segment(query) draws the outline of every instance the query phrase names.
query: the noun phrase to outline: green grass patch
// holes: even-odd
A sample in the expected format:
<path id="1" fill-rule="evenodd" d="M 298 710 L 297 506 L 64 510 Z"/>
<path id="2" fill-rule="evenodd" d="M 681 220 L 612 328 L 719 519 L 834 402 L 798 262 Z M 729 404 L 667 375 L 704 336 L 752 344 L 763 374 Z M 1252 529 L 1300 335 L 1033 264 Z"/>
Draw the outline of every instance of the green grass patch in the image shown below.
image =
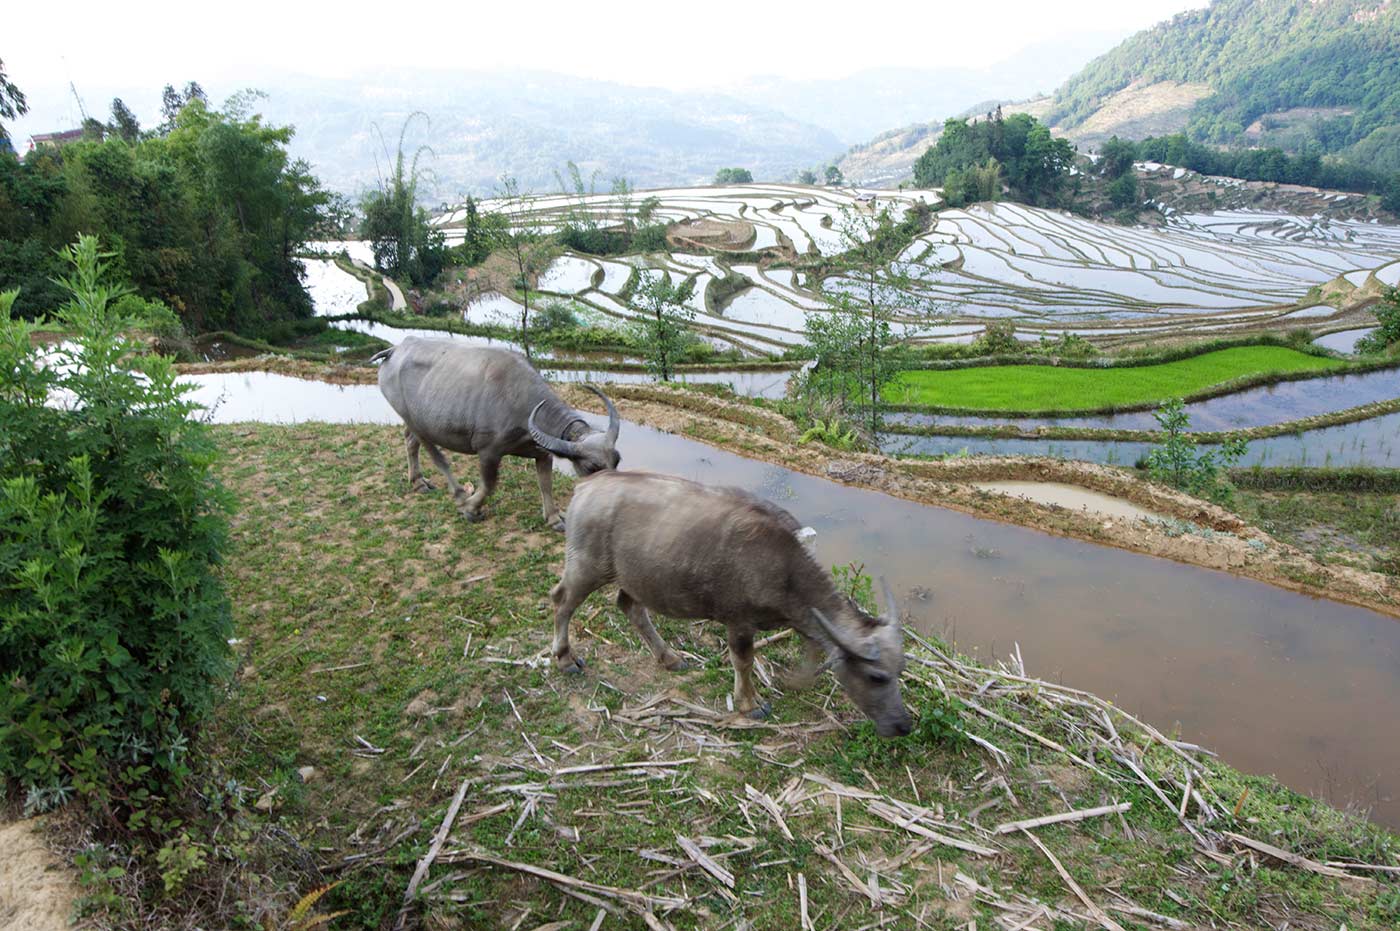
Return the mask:
<path id="1" fill-rule="evenodd" d="M 1275 346 L 1251 346 L 1226 349 L 1159 365 L 1118 368 L 1072 368 L 1044 365 L 1006 365 L 947 370 L 913 370 L 901 372 L 885 392 L 886 400 L 894 404 L 1005 411 L 1069 411 L 1149 405 L 1175 397 L 1187 397 L 1235 380 L 1264 375 L 1333 370 L 1346 367 L 1346 362 Z"/>

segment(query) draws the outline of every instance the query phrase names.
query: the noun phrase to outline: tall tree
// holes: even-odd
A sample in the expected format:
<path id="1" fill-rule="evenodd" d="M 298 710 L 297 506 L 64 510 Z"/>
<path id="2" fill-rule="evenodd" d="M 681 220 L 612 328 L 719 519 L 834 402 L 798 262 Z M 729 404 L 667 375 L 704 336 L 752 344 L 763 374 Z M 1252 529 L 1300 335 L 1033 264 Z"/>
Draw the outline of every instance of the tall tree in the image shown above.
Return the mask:
<path id="1" fill-rule="evenodd" d="M 878 434 L 885 404 L 882 393 L 900 367 L 895 351 L 902 340 L 895 332 L 896 315 L 930 317 L 937 309 L 919 297 L 902 265 L 894 259 L 907 243 L 887 207 L 876 212 L 844 207 L 836 226 L 845 250 L 834 259 L 835 273 L 823 286 L 830 312 L 808 314 L 806 326 L 809 342 L 818 352 L 816 368 L 809 378 L 809 385 L 855 415 L 872 442 Z"/>
<path id="2" fill-rule="evenodd" d="M 3 60 L 0 60 L 0 118 L 10 120 L 29 112 L 26 98 L 22 91 L 10 80 L 6 73 Z M 0 124 L 0 138 L 5 136 L 4 126 Z"/>
<path id="3" fill-rule="evenodd" d="M 111 105 L 111 118 L 107 128 L 110 132 L 127 142 L 133 144 L 139 140 L 140 134 L 139 122 L 134 114 L 124 103 L 120 98 L 113 98 Z"/>
<path id="4" fill-rule="evenodd" d="M 530 295 L 533 282 L 548 264 L 550 257 L 549 245 L 542 233 L 532 202 L 533 198 L 522 192 L 517 180 L 510 176 L 502 176 L 496 197 L 501 203 L 505 219 L 496 232 L 496 246 L 504 252 L 515 266 L 516 275 L 513 283 L 522 300 L 519 337 L 526 359 L 531 358 L 530 335 Z"/>
<path id="5" fill-rule="evenodd" d="M 425 114 L 414 112 L 402 125 L 389 174 L 380 178 L 379 187 L 367 193 L 362 202 L 364 238 L 370 241 L 377 268 L 395 278 L 401 278 L 421 287 L 434 281 L 446 261 L 446 247 L 441 234 L 429 225 L 426 212 L 416 205 L 417 184 L 424 173 L 419 164 L 422 156 L 434 154 L 428 146 L 419 146 L 409 158 L 404 152 L 404 140 L 416 116 L 428 120 Z"/>
<path id="6" fill-rule="evenodd" d="M 686 301 L 691 285 L 673 283 L 665 271 L 653 269 L 640 270 L 641 281 L 632 294 L 631 302 L 641 313 L 633 327 L 641 345 L 647 368 L 663 382 L 670 382 L 674 376 L 676 365 L 686 346 L 693 339 L 689 325 L 695 314 Z"/>

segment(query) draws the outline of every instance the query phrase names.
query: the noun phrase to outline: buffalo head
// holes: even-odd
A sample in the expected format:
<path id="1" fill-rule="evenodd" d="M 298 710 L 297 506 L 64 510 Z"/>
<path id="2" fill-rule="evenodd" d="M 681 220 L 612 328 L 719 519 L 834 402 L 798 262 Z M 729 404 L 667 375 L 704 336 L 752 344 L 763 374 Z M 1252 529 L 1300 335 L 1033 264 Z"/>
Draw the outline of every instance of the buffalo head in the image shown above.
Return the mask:
<path id="1" fill-rule="evenodd" d="M 580 477 L 587 476 L 599 471 L 616 469 L 621 461 L 616 448 L 620 427 L 620 417 L 613 403 L 603 392 L 590 384 L 586 386 L 601 398 L 606 406 L 609 422 L 605 431 L 591 431 L 576 440 L 569 440 L 546 433 L 536 425 L 536 416 L 546 401 L 541 401 L 532 411 L 527 424 L 531 437 L 537 445 L 555 455 L 569 460 Z"/>

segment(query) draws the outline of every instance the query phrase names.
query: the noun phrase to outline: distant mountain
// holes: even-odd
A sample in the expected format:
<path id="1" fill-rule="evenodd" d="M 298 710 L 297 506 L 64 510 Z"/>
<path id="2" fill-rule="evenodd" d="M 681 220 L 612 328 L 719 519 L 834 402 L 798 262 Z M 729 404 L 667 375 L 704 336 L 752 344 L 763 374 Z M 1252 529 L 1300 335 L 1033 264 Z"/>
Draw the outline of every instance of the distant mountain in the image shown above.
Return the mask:
<path id="1" fill-rule="evenodd" d="M 435 176 L 423 189 L 433 199 L 452 200 L 465 193 L 491 193 L 504 172 L 516 176 L 524 190 L 557 190 L 554 174 L 572 159 L 588 180 L 596 171 L 599 189 L 606 191 L 613 177 L 625 177 L 638 186 L 653 187 L 708 181 L 721 166 L 748 167 L 759 180 L 783 178 L 840 150 L 842 144 L 834 133 L 777 111 L 717 93 L 688 93 L 635 87 L 540 72 L 511 73 L 386 71 L 347 80 L 288 78 L 263 82 L 269 96 L 259 107 L 268 119 L 297 127 L 292 150 L 310 161 L 330 187 L 352 193 L 376 182 L 376 160 L 386 162 L 376 127 L 392 153 L 403 121 L 416 110 L 428 115 L 432 123 L 425 133 L 421 122 L 406 140 L 411 145 L 427 144 L 435 155 L 421 161 Z"/>
<path id="2" fill-rule="evenodd" d="M 1228 145 L 1274 145 L 1298 151 L 1312 144 L 1325 152 L 1343 152 L 1350 147 L 1379 148 L 1370 137 L 1388 141 L 1389 158 L 1400 164 L 1393 127 L 1400 123 L 1400 5 L 1386 0 L 1216 0 L 1206 9 L 1183 13 L 1136 35 L 1091 63 L 1056 91 L 1049 118 L 1065 132 L 1081 130 L 1125 94 L 1164 84 L 1191 88 L 1197 98 L 1175 123 L 1199 141 Z"/>
<path id="3" fill-rule="evenodd" d="M 739 99 L 788 114 L 796 119 L 831 130 L 849 146 L 889 128 L 944 118 L 964 110 L 976 101 L 990 99 L 1021 99 L 1048 94 L 1092 58 L 1108 50 L 1124 37 L 1124 33 L 1090 31 L 1024 48 L 1012 57 L 975 68 L 889 68 L 866 70 L 845 77 L 817 80 L 794 80 L 768 76 L 756 77 L 721 89 Z"/>
<path id="4" fill-rule="evenodd" d="M 1197 140 L 1218 145 L 1275 146 L 1289 150 L 1334 153 L 1380 171 L 1400 171 L 1400 5 L 1386 0 L 1214 0 L 1208 8 L 1186 12 L 1131 37 L 1066 80 L 1051 97 L 1003 107 L 1008 112 L 1026 110 L 1081 147 L 1091 147 L 1114 135 L 1135 139 L 1184 131 Z M 887 184 L 908 177 L 913 162 L 941 132 L 941 120 L 889 131 L 851 149 L 840 163 L 846 177 Z"/>

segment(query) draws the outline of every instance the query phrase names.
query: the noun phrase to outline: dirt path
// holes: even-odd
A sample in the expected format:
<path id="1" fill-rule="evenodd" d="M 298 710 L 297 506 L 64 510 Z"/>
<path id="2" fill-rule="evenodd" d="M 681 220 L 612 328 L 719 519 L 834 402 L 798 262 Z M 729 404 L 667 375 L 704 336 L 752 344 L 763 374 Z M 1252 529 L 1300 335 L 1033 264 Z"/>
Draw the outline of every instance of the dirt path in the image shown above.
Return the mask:
<path id="1" fill-rule="evenodd" d="M 0 931 L 68 931 L 70 917 L 79 894 L 78 886 L 70 870 L 48 849 L 35 819 L 0 823 Z"/>
<path id="2" fill-rule="evenodd" d="M 396 311 L 406 310 L 408 306 L 405 296 L 395 281 L 388 276 L 381 274 L 369 266 L 359 261 L 354 261 L 356 267 L 380 277 L 383 284 L 390 293 L 391 301 L 391 310 Z"/>

